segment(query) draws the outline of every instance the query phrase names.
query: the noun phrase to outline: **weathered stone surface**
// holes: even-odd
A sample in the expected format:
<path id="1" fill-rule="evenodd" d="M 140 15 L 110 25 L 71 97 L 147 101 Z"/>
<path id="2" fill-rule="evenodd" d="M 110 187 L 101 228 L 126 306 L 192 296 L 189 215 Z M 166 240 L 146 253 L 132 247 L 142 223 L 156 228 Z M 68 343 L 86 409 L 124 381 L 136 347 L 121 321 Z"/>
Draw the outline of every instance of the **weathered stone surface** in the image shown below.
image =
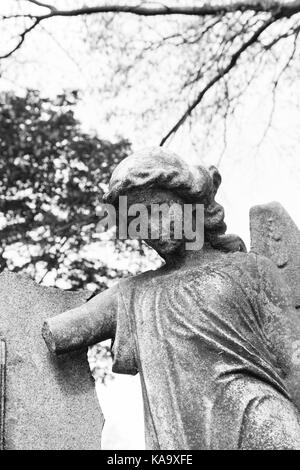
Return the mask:
<path id="1" fill-rule="evenodd" d="M 4 429 L 5 409 L 5 402 L 6 380 L 6 344 L 4 340 L 0 338 L 0 450 L 4 450 Z"/>
<path id="2" fill-rule="evenodd" d="M 151 449 L 300 449 L 300 416 L 291 399 L 300 407 L 300 397 L 297 393 L 300 376 L 300 363 L 293 347 L 300 339 L 300 322 L 294 306 L 290 302 L 288 289 L 275 265 L 264 256 L 242 252 L 245 246 L 237 239 L 226 239 L 223 208 L 216 203 L 214 197 L 221 180 L 216 169 L 189 171 L 179 158 L 162 149 L 152 149 L 127 158 L 115 169 L 106 200 L 114 204 L 119 195 L 127 195 L 130 203 L 140 203 L 150 208 L 152 203 L 166 203 L 170 210 L 174 201 L 182 207 L 187 202 L 204 204 L 204 230 L 205 242 L 202 250 L 186 250 L 184 237 L 165 236 L 160 224 L 150 226 L 158 229 L 158 239 L 144 239 L 166 260 L 164 267 L 123 280 L 78 308 L 51 319 L 45 323 L 45 337 L 50 349 L 57 352 L 71 350 L 109 337 L 113 339 L 113 372 L 127 374 L 140 374 L 145 412 L 146 446 Z M 280 258 L 276 264 L 285 267 L 286 259 Z M 269 256 L 263 246 L 259 253 Z"/>
<path id="3" fill-rule="evenodd" d="M 90 294 L 86 292 L 73 293 L 40 286 L 29 278 L 6 271 L 0 275 L 0 337 L 5 338 L 7 349 L 6 410 L 5 419 L 5 449 L 100 449 L 101 432 L 103 423 L 103 418 L 96 396 L 93 380 L 90 373 L 85 351 L 79 351 L 57 358 L 49 353 L 41 336 L 41 329 L 44 317 L 54 315 L 83 303 L 87 300 Z"/>
<path id="4" fill-rule="evenodd" d="M 267 257 L 273 261 L 280 271 L 291 290 L 294 297 L 294 303 L 296 307 L 300 307 L 300 231 L 285 209 L 278 202 L 274 202 L 269 204 L 254 206 L 250 211 L 251 251 Z"/>

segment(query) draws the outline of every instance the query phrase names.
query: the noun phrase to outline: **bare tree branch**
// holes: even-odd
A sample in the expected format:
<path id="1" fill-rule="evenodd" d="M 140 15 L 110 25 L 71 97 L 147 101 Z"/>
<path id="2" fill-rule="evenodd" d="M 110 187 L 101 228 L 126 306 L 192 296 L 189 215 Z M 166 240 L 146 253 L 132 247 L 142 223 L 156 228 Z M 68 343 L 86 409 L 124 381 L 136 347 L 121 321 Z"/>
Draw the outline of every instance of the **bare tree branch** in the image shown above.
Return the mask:
<path id="1" fill-rule="evenodd" d="M 266 50 L 270 50 L 279 42 L 283 39 L 286 39 L 292 36 L 298 36 L 300 30 L 300 26 L 298 25 L 296 25 L 288 30 L 288 31 L 280 35 L 279 35 L 270 42 L 266 44 L 263 45 L 264 49 Z"/>
<path id="2" fill-rule="evenodd" d="M 33 23 L 20 34 L 20 37 L 18 42 L 16 46 L 11 50 L 7 53 L 1 56 L 0 55 L 0 59 L 5 59 L 9 57 L 15 53 L 22 45 L 24 42 L 27 35 L 40 23 L 40 19 L 36 18 Z"/>
<path id="3" fill-rule="evenodd" d="M 50 13 L 46 17 L 61 16 L 76 16 L 93 14 L 98 13 L 131 13 L 136 15 L 147 16 L 176 15 L 205 16 L 214 15 L 212 16 L 231 13 L 248 11 L 261 12 L 276 14 L 280 14 L 281 17 L 294 15 L 296 13 L 300 12 L 300 1 L 296 0 L 285 2 L 277 0 L 232 1 L 228 0 L 215 4 L 208 2 L 200 6 L 190 5 L 186 4 L 181 6 L 177 5 L 170 6 L 159 3 L 149 2 L 149 5 L 145 4 L 130 5 L 125 3 L 121 4 L 112 2 L 109 4 L 90 7 L 86 7 L 70 10 L 58 10 L 53 6 L 32 0 L 26 0 L 39 5 L 52 9 Z"/>
<path id="4" fill-rule="evenodd" d="M 227 149 L 228 143 L 228 117 L 231 111 L 231 101 L 229 97 L 229 90 L 227 82 L 225 78 L 224 82 L 225 94 L 225 101 L 226 103 L 224 111 L 223 120 L 223 147 L 216 165 L 219 170 L 222 161 Z"/>
<path id="5" fill-rule="evenodd" d="M 46 4 L 41 2 L 37 0 L 26 0 L 29 2 L 38 6 L 46 8 L 53 12 L 57 10 L 53 5 Z"/>
<path id="6" fill-rule="evenodd" d="M 262 33 L 276 21 L 288 19 L 300 12 L 300 0 L 285 1 L 273 0 L 255 0 L 249 1 L 225 0 L 218 3 L 208 2 L 198 6 L 191 2 L 186 1 L 184 5 L 165 5 L 160 2 L 142 2 L 134 4 L 123 2 L 108 2 L 104 5 L 89 7 L 84 5 L 80 8 L 64 10 L 38 0 L 27 0 L 27 2 L 49 10 L 47 13 L 35 14 L 11 15 L 2 19 L 17 18 L 31 19 L 31 24 L 19 36 L 19 40 L 14 48 L 0 57 L 1 60 L 12 56 L 22 45 L 28 35 L 42 22 L 58 17 L 76 17 L 96 14 L 117 13 L 130 14 L 147 17 L 174 15 L 182 15 L 203 18 L 203 29 L 195 30 L 192 36 L 185 36 L 181 34 L 182 40 L 174 45 L 197 44 L 205 35 L 214 34 L 214 28 L 224 21 L 228 31 L 223 41 L 218 42 L 218 49 L 212 47 L 208 50 L 211 55 L 208 66 L 203 69 L 203 61 L 200 61 L 201 65 L 190 77 L 185 83 L 185 87 L 191 87 L 203 80 L 204 75 L 209 69 L 209 79 L 178 121 L 161 141 L 160 146 L 164 144 L 184 123 L 202 101 L 211 88 L 224 79 L 234 67 L 244 53 L 255 44 L 259 44 L 265 51 L 271 50 L 274 45 L 281 39 L 297 33 L 299 26 L 291 29 L 277 37 L 267 44 L 262 44 L 259 40 Z M 240 28 L 233 21 L 236 13 L 243 18 Z M 218 61 L 218 69 L 213 72 L 215 67 L 210 66 Z M 218 40 L 223 34 L 222 30 L 217 35 Z M 167 39 L 163 37 L 161 44 Z M 235 50 L 234 54 L 230 54 L 231 50 Z M 153 49 L 152 44 L 148 49 Z M 244 14 L 250 11 L 250 15 Z M 177 36 L 173 34 L 170 38 Z M 249 36 L 254 29 L 254 33 Z M 212 40 L 211 44 L 215 44 Z"/>
<path id="7" fill-rule="evenodd" d="M 57 17 L 69 17 L 84 16 L 99 13 L 127 13 L 142 16 L 183 15 L 203 17 L 220 16 L 232 13 L 251 11 L 257 13 L 270 13 L 275 18 L 288 18 L 300 12 L 300 0 L 294 0 L 289 2 L 285 2 L 278 0 L 224 1 L 217 4 L 206 3 L 200 6 L 186 4 L 181 6 L 176 5 L 168 6 L 161 3 L 154 3 L 152 2 L 134 5 L 123 3 L 113 3 L 91 7 L 84 7 L 76 9 L 64 10 L 60 10 L 50 4 L 41 2 L 37 0 L 27 0 L 27 2 L 49 9 L 49 13 L 38 15 L 28 14 L 14 15 L 3 17 L 3 19 L 20 18 L 30 18 L 34 21 L 32 25 L 21 33 L 19 42 L 12 50 L 0 57 L 1 60 L 10 57 L 14 52 L 20 48 L 29 32 L 30 32 L 40 23 L 45 20 Z"/>
<path id="8" fill-rule="evenodd" d="M 299 34 L 299 29 L 298 27 L 294 38 L 292 50 L 286 62 L 273 82 L 272 95 L 272 104 L 270 113 L 268 121 L 265 129 L 261 138 L 258 143 L 256 148 L 257 152 L 258 152 L 264 140 L 268 133 L 268 132 L 272 125 L 275 112 L 276 104 L 276 93 L 281 79 L 284 74 L 289 67 L 291 63 L 295 56 L 297 48 L 297 42 Z"/>
<path id="9" fill-rule="evenodd" d="M 232 55 L 230 60 L 227 66 L 219 71 L 204 87 L 200 92 L 194 101 L 190 104 L 185 112 L 182 116 L 167 134 L 163 138 L 160 143 L 162 147 L 172 134 L 176 133 L 179 128 L 183 125 L 186 120 L 200 103 L 209 90 L 220 80 L 230 72 L 236 64 L 239 59 L 248 48 L 254 44 L 262 33 L 271 25 L 277 20 L 277 18 L 271 17 L 263 23 L 247 41 L 242 44 L 236 52 Z"/>
<path id="10" fill-rule="evenodd" d="M 0 19 L 3 20 L 8 20 L 21 18 L 23 19 L 28 18 L 33 19 L 37 18 L 33 15 L 31 14 L 16 14 L 12 15 L 0 15 Z"/>

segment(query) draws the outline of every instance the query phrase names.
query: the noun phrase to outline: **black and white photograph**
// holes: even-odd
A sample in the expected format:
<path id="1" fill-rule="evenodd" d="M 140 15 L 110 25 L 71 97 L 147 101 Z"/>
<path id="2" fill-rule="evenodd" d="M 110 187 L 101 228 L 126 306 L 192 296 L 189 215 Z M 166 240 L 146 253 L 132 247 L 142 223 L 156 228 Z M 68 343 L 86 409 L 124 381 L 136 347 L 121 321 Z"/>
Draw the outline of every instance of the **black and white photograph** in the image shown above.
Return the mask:
<path id="1" fill-rule="evenodd" d="M 141 469 L 160 465 L 198 465 L 200 451 L 265 451 L 300 450 L 300 149 L 300 0 L 41 0 L 0 0 L 0 450 L 23 451 L 96 451 L 102 469 L 117 465 Z"/>

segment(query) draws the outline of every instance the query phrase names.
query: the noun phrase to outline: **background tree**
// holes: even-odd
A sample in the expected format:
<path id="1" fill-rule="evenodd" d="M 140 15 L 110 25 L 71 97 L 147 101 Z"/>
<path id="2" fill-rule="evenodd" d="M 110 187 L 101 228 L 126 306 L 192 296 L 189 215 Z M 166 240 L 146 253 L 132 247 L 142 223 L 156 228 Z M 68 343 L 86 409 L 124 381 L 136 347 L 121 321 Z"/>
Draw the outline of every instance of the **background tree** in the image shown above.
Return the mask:
<path id="1" fill-rule="evenodd" d="M 1 219 L 0 240 L 0 252 L 1 268 L 8 267 L 13 271 L 28 271 L 38 282 L 57 283 L 73 289 L 88 287 L 92 290 L 100 290 L 107 286 L 107 280 L 118 277 L 118 270 L 109 268 L 95 252 L 92 257 L 88 250 L 91 243 L 100 242 L 101 237 L 96 230 L 98 219 L 96 212 L 114 166 L 127 155 L 131 145 L 125 140 L 112 143 L 83 132 L 74 116 L 73 108 L 77 100 L 77 93 L 62 94 L 54 99 L 44 99 L 35 91 L 29 91 L 23 98 L 10 93 L 2 93 L 0 97 L 0 215 Z"/>
<path id="2" fill-rule="evenodd" d="M 83 132 L 73 110 L 78 99 L 77 92 L 65 93 L 51 99 L 41 97 L 38 91 L 29 90 L 23 97 L 7 92 L 0 95 L 0 271 L 6 267 L 15 272 L 27 272 L 39 283 L 73 289 L 87 288 L 95 293 L 101 291 L 118 278 L 144 270 L 148 260 L 144 257 L 145 246 L 133 241 L 116 242 L 110 233 L 103 234 L 97 233 L 97 211 L 113 169 L 130 152 L 130 143 L 124 139 L 113 143 Z M 111 376 L 108 360 L 110 356 L 109 347 L 97 345 L 90 352 L 90 364 L 95 377 L 104 382 Z M 119 254 L 121 267 L 112 267 L 103 254 L 108 252 L 112 255 L 116 250 Z M 132 259 L 125 267 L 123 262 L 128 256 Z"/>

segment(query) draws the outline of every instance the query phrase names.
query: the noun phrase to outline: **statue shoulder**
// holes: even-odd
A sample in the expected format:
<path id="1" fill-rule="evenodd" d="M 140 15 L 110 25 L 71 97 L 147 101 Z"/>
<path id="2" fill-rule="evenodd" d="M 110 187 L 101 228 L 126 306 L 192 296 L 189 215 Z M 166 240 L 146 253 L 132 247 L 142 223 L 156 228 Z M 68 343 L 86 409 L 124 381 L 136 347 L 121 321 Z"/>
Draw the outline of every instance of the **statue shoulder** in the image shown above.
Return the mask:
<path id="1" fill-rule="evenodd" d="M 116 285 L 118 289 L 123 291 L 127 289 L 131 289 L 138 285 L 141 285 L 145 283 L 158 275 L 159 271 L 159 269 L 155 270 L 149 270 L 135 275 L 129 276 L 125 278 L 119 280 Z"/>
<path id="2" fill-rule="evenodd" d="M 217 259 L 215 264 L 226 269 L 236 268 L 243 271 L 243 272 L 252 274 L 254 276 L 258 276 L 258 263 L 263 262 L 258 258 L 265 258 L 259 256 L 254 253 L 250 252 L 233 252 L 224 254 Z"/>

